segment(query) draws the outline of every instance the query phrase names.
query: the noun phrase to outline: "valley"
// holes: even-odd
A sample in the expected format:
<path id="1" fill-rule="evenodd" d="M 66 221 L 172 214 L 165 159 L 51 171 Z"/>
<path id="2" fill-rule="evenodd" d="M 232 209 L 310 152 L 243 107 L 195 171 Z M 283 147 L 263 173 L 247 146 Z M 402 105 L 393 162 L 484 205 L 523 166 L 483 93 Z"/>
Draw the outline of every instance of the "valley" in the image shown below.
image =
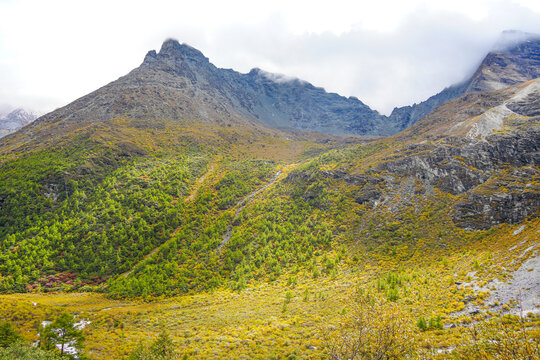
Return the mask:
<path id="1" fill-rule="evenodd" d="M 377 358 L 472 359 L 540 356 L 539 214 L 540 206 L 539 80 L 536 73 L 540 41 L 536 38 L 507 50 L 490 53 L 466 86 L 452 87 L 416 106 L 396 111 L 393 118 L 381 116 L 356 99 L 340 97 L 299 80 L 279 81 L 257 69 L 245 74 L 215 67 L 198 49 L 167 39 L 159 52 L 149 51 L 140 67 L 117 80 L 37 120 L 0 141 L 0 320 L 9 323 L 28 343 L 37 341 L 41 323 L 59 318 L 63 312 L 90 322 L 83 331 L 86 341 L 80 356 L 92 359 L 141 359 L 137 352 L 161 336 L 181 359 L 372 359 Z"/>
<path id="2" fill-rule="evenodd" d="M 337 266 L 338 272 L 331 276 L 323 274 L 315 278 L 307 271 L 289 272 L 275 282 L 252 285 L 240 292 L 224 290 L 143 302 L 136 300 L 114 300 L 101 294 L 89 293 L 60 293 L 1 295 L 0 317 L 18 321 L 26 330 L 24 335 L 35 341 L 35 323 L 62 311 L 68 311 L 90 321 L 88 326 L 85 353 L 92 357 L 112 359 L 126 356 L 139 340 L 155 337 L 163 327 L 172 335 L 180 354 L 196 358 L 221 358 L 225 357 L 262 359 L 295 357 L 300 358 L 323 358 L 326 341 L 324 335 L 329 325 L 337 326 L 345 317 L 358 290 L 370 291 L 386 297 L 385 290 L 379 290 L 380 283 L 389 272 L 398 274 L 404 281 L 399 287 L 400 298 L 394 303 L 404 312 L 411 323 L 415 324 L 420 316 L 428 317 L 443 316 L 444 330 L 432 330 L 413 337 L 419 353 L 434 358 L 443 358 L 445 349 L 462 346 L 470 335 L 469 324 L 489 318 L 491 314 L 518 314 L 518 303 L 511 303 L 507 309 L 495 306 L 487 293 L 475 294 L 471 287 L 455 284 L 468 282 L 469 273 L 476 272 L 473 278 L 478 284 L 487 283 L 494 278 L 510 281 L 512 272 L 539 250 L 536 241 L 540 223 L 536 222 L 525 224 L 522 237 L 514 235 L 514 227 L 507 226 L 471 241 L 457 253 L 443 257 L 420 255 L 400 265 L 404 270 L 396 269 L 391 262 L 373 259 L 369 264 L 359 266 L 363 261 L 344 256 Z M 509 259 L 504 255 L 515 245 L 524 256 L 520 259 Z M 524 309 L 528 313 L 537 313 L 537 309 Z M 503 239 L 494 248 L 494 239 Z M 381 315 L 369 314 L 377 319 Z M 534 322 L 526 326 L 535 326 Z"/>

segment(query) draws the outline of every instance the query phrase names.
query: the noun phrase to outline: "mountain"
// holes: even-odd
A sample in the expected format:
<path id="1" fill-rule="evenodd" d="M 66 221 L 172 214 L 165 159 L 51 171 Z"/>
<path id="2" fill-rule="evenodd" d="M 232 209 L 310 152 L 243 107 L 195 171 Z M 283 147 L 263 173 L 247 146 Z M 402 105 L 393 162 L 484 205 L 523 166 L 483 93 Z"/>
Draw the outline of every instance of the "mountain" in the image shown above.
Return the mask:
<path id="1" fill-rule="evenodd" d="M 30 136 L 41 124 L 50 129 L 47 138 L 95 124 L 123 117 L 139 121 L 149 121 L 157 126 L 164 121 L 183 123 L 190 121 L 231 126 L 235 124 L 252 128 L 281 129 L 292 129 L 342 135 L 347 134 L 384 136 L 394 134 L 406 128 L 441 104 L 469 92 L 498 89 L 537 77 L 540 58 L 540 38 L 530 35 L 523 35 L 523 41 L 505 42 L 506 46 L 497 45 L 499 50 L 488 54 L 472 78 L 461 84 L 452 86 L 418 104 L 394 109 L 390 117 L 382 116 L 354 97 L 347 98 L 327 92 L 304 81 L 255 69 L 244 75 L 233 70 L 217 68 L 198 50 L 174 40 L 165 40 L 159 52 L 149 51 L 142 64 L 128 74 L 62 108 L 43 116 L 27 132 Z M 61 129 L 53 129 L 61 121 Z"/>
<path id="2" fill-rule="evenodd" d="M 501 35 L 494 48 L 483 60 L 471 78 L 459 84 L 450 86 L 439 93 L 420 103 L 394 109 L 389 118 L 403 129 L 413 124 L 419 119 L 429 113 L 441 104 L 456 98 L 467 93 L 498 90 L 540 77 L 540 35 L 525 33 L 517 31 L 505 31 Z"/>
<path id="3" fill-rule="evenodd" d="M 159 53 L 150 50 L 140 66 L 121 78 L 71 103 L 40 118 L 33 128 L 26 130 L 29 134 L 43 126 L 53 126 L 61 121 L 63 128 L 71 130 L 121 117 L 152 122 L 169 121 L 180 123 L 195 121 L 210 124 L 273 128 L 292 128 L 307 131 L 318 131 L 331 134 L 350 132 L 366 134 L 390 134 L 398 130 L 384 122 L 382 117 L 358 100 L 329 93 L 306 82 L 295 79 L 287 79 L 255 69 L 244 75 L 232 70 L 216 68 L 201 52 L 187 45 L 179 43 L 175 40 L 166 40 Z"/>
<path id="4" fill-rule="evenodd" d="M 473 83 L 478 88 L 487 82 L 480 76 L 403 111 L 390 132 L 384 119 L 357 100 L 328 93 L 299 80 L 282 78 L 256 69 L 246 74 L 216 68 L 197 50 L 169 39 L 159 52 L 149 51 L 141 66 L 121 78 L 47 115 L 0 140 L 0 293 L 0 318 L 12 321 L 31 338 L 39 322 L 67 310 L 88 319 L 88 353 L 97 358 L 126 358 L 139 341 L 166 327 L 186 358 L 327 358 L 353 358 L 335 351 L 361 350 L 371 358 L 484 358 L 494 344 L 511 344 L 512 354 L 501 358 L 522 357 L 536 342 L 540 264 L 538 260 L 540 157 L 540 78 L 484 91 L 467 90 Z M 500 52 L 509 59 L 506 68 L 487 61 L 481 65 L 503 79 L 534 76 L 529 64 L 535 59 L 533 42 Z M 389 137 L 347 138 L 295 129 L 336 132 L 393 133 L 409 120 L 413 110 L 427 113 L 406 129 Z M 382 346 L 385 357 L 372 352 L 390 333 L 396 336 Z M 374 340 L 350 344 L 360 331 Z M 473 321 L 486 332 L 469 332 Z M 312 123 L 303 117 L 309 111 Z"/>
<path id="5" fill-rule="evenodd" d="M 21 108 L 18 108 L 5 115 L 0 115 L 0 138 L 12 133 L 34 121 L 37 117 L 35 113 L 27 111 Z"/>

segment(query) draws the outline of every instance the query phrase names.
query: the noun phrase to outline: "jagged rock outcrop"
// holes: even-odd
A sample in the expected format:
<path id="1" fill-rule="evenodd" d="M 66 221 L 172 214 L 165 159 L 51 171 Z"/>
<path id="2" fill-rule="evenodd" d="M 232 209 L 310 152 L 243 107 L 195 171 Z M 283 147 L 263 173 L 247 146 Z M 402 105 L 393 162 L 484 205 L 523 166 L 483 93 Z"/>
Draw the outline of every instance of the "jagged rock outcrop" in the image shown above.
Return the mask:
<path id="1" fill-rule="evenodd" d="M 536 167 L 517 168 L 504 176 L 496 176 L 488 183 L 479 186 L 471 192 L 465 194 L 455 205 L 454 222 L 462 227 L 470 229 L 487 229 L 494 225 L 502 223 L 516 224 L 537 213 L 540 208 L 540 186 L 536 185 L 540 177 L 540 172 Z"/>

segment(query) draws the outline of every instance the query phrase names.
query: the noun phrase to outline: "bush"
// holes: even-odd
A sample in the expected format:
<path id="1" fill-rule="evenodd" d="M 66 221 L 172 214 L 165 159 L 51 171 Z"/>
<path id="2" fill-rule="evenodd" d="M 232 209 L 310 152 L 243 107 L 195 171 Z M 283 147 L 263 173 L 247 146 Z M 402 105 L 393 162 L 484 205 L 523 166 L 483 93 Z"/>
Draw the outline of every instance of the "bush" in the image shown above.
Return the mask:
<path id="1" fill-rule="evenodd" d="M 455 359 L 471 360 L 490 359 L 540 359 L 540 338 L 535 330 L 525 327 L 525 322 L 523 318 L 518 321 L 507 321 L 504 319 L 498 319 L 485 323 L 480 327 L 472 326 L 469 331 L 470 339 L 454 350 L 453 354 Z"/>
<path id="2" fill-rule="evenodd" d="M 441 318 L 440 316 L 436 316 L 436 317 L 431 318 L 429 322 L 429 327 L 432 329 L 439 329 L 439 330 L 443 329 L 443 326 L 441 322 Z"/>
<path id="3" fill-rule="evenodd" d="M 323 334 L 326 341 L 326 347 L 331 359 L 398 359 L 412 355 L 414 334 L 410 325 L 407 321 L 404 313 L 394 304 L 383 301 L 369 294 L 359 294 L 351 311 L 345 312 L 338 327 L 331 327 L 324 329 Z"/>
<path id="4" fill-rule="evenodd" d="M 418 328 L 422 331 L 426 331 L 428 328 L 428 324 L 424 317 L 420 317 L 418 320 L 417 324 Z"/>

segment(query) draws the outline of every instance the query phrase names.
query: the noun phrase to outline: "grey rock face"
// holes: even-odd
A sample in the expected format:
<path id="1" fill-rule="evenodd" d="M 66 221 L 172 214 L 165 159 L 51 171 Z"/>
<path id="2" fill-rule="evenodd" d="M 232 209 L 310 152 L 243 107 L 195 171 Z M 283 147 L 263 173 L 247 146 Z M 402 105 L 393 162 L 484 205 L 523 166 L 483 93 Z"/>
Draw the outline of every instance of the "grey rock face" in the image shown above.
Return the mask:
<path id="1" fill-rule="evenodd" d="M 37 122 L 62 123 L 97 122 L 119 117 L 142 120 L 153 126 L 161 120 L 195 120 L 221 124 L 247 124 L 277 128 L 287 128 L 336 134 L 354 133 L 376 135 L 386 135 L 395 133 L 400 129 L 356 98 L 347 98 L 331 93 L 300 80 L 287 78 L 255 69 L 244 75 L 233 70 L 217 68 L 199 51 L 185 44 L 181 44 L 174 40 L 166 40 L 159 52 L 149 51 L 140 67 L 125 76 L 41 118 Z"/>
<path id="2" fill-rule="evenodd" d="M 395 133 L 398 129 L 384 118 L 357 99 L 343 97 L 326 91 L 298 79 L 292 79 L 255 69 L 244 75 L 233 70 L 216 68 L 201 52 L 187 45 L 169 39 L 163 45 L 159 53 L 149 52 L 140 71 L 158 71 L 173 74 L 182 79 L 187 79 L 196 90 L 210 93 L 220 99 L 223 104 L 237 112 L 246 115 L 269 126 L 277 128 L 288 128 L 337 134 L 351 133 L 383 135 Z"/>
<path id="3" fill-rule="evenodd" d="M 424 188 L 435 187 L 445 192 L 458 196 L 463 195 L 455 206 L 453 218 L 455 223 L 466 228 L 485 229 L 500 223 L 517 224 L 540 209 L 539 187 L 534 185 L 540 174 L 535 167 L 540 166 L 540 129 L 534 128 L 529 130 L 516 132 L 502 136 L 496 135 L 488 137 L 487 141 L 478 141 L 467 139 L 447 139 L 439 145 L 406 150 L 413 151 L 419 155 L 401 157 L 397 160 L 391 160 L 380 166 L 379 171 L 388 171 L 400 177 L 410 177 L 421 180 Z M 501 175 L 507 169 L 513 169 L 509 174 Z"/>

